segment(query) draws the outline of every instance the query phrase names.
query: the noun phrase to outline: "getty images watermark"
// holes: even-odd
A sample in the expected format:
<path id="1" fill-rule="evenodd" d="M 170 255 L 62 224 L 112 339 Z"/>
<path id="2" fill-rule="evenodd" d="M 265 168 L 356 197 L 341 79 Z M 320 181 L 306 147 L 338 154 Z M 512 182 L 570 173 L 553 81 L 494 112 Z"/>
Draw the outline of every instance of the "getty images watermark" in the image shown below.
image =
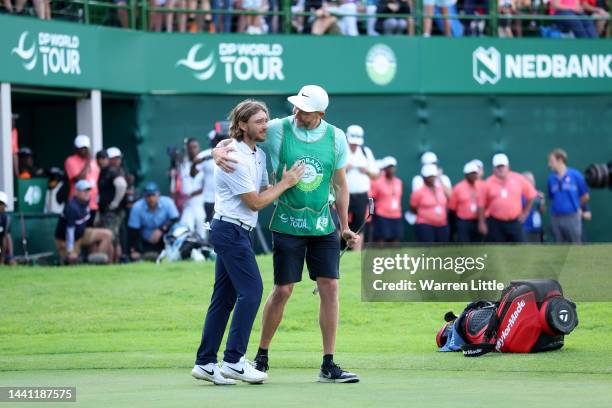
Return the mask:
<path id="1" fill-rule="evenodd" d="M 612 247 L 585 246 L 575 247 L 552 245 L 468 245 L 418 246 L 411 243 L 390 247 L 368 246 L 362 253 L 362 301 L 469 301 L 487 299 L 498 299 L 502 291 L 512 280 L 529 279 L 554 279 L 560 282 L 571 294 L 575 300 L 607 301 L 612 299 L 610 284 L 605 271 L 612 260 Z"/>

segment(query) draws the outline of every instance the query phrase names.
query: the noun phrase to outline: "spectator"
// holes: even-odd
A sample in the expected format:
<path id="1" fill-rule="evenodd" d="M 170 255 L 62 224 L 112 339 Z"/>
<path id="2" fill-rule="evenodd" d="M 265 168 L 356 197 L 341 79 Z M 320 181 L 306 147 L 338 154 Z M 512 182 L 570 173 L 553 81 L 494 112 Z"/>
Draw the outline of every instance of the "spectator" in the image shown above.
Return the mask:
<path id="1" fill-rule="evenodd" d="M 435 181 L 436 185 L 440 185 L 443 189 L 447 197 L 450 197 L 452 190 L 452 185 L 451 181 L 449 177 L 443 173 L 443 169 L 438 166 L 438 159 L 436 154 L 432 152 L 425 152 L 421 157 L 421 162 L 422 166 L 429 164 L 435 164 L 438 170 L 437 176 Z M 417 174 L 419 175 L 414 176 L 411 184 L 412 188 L 412 192 L 414 192 L 421 188 L 424 184 L 424 179 L 422 174 Z"/>
<path id="2" fill-rule="evenodd" d="M 551 224 L 551 228 L 556 242 L 573 243 L 580 243 L 582 226 L 581 217 L 581 207 L 589 201 L 589 190 L 581 173 L 577 170 L 567 166 L 567 155 L 565 151 L 561 149 L 554 149 L 549 155 L 548 160 L 548 164 L 552 171 L 548 178 L 547 184 L 548 188 L 548 196 L 550 200 Z"/>
<path id="3" fill-rule="evenodd" d="M 74 141 L 76 152 L 65 160 L 64 166 L 70 185 L 69 199 L 73 197 L 76 191 L 75 186 L 78 181 L 83 180 L 87 180 L 91 186 L 91 190 L 88 195 L 90 198 L 91 220 L 95 219 L 95 214 L 98 209 L 98 188 L 97 186 L 100 170 L 96 161 L 92 160 L 90 152 L 90 140 L 88 136 L 82 135 L 78 135 Z"/>
<path id="4" fill-rule="evenodd" d="M 474 160 L 466 163 L 463 170 L 464 176 L 464 180 L 455 185 L 448 203 L 448 208 L 456 214 L 456 234 L 457 241 L 462 243 L 469 242 L 480 242 L 484 239 L 478 230 L 478 202 L 481 195 L 484 182 L 479 179 L 479 170 L 478 165 Z"/>
<path id="5" fill-rule="evenodd" d="M 438 175 L 438 167 L 434 164 L 427 164 L 422 167 L 421 174 L 424 180 L 424 185 L 417 190 L 412 192 L 410 199 L 410 205 L 411 209 L 416 215 L 416 237 L 419 242 L 448 242 L 450 233 L 447 218 L 447 197 L 441 184 L 436 182 Z"/>
<path id="6" fill-rule="evenodd" d="M 346 134 L 350 148 L 348 154 L 346 170 L 346 176 L 349 192 L 349 229 L 356 232 L 362 225 L 366 217 L 368 202 L 368 192 L 370 191 L 371 181 L 376 179 L 381 174 L 372 152 L 369 148 L 364 146 L 364 131 L 362 127 L 358 125 L 352 125 L 347 128 Z M 364 234 L 362 233 L 360 242 L 352 248 L 355 250 L 360 250 L 362 245 Z"/>
<path id="7" fill-rule="evenodd" d="M 6 193 L 0 190 L 0 265 L 15 265 L 15 260 L 13 257 L 13 245 L 10 230 L 10 217 L 5 213 L 8 202 L 8 197 Z"/>
<path id="8" fill-rule="evenodd" d="M 366 29 L 367 35 L 372 36 L 377 36 L 380 34 L 375 30 L 378 19 L 375 15 L 377 13 L 379 0 L 366 0 L 366 6 L 365 10 L 367 15 L 369 16 L 366 21 Z"/>
<path id="9" fill-rule="evenodd" d="M 215 192 L 214 163 L 212 156 L 212 149 L 216 147 L 219 142 L 228 138 L 229 136 L 229 122 L 225 121 L 221 122 L 216 122 L 215 129 L 209 132 L 210 148 L 200 152 L 196 158 L 197 169 L 203 174 L 203 194 L 205 214 L 205 221 L 210 223 L 214 214 Z"/>
<path id="10" fill-rule="evenodd" d="M 563 30 L 571 31 L 576 38 L 597 38 L 597 32 L 593 21 L 589 19 L 581 19 L 577 20 L 573 19 L 566 19 L 562 20 L 558 20 L 557 23 Z M 555 15 L 563 17 L 569 16 L 572 17 L 584 17 L 586 16 L 579 0 L 552 0 L 552 11 Z"/>
<path id="11" fill-rule="evenodd" d="M 483 235 L 487 236 L 487 240 L 494 242 L 523 242 L 522 224 L 531 210 L 533 201 L 537 194 L 533 186 L 521 175 L 510 170 L 508 157 L 503 152 L 493 156 L 493 174 L 485 182 L 479 204 L 479 230 Z M 526 200 L 523 206 L 522 196 Z"/>
<path id="12" fill-rule="evenodd" d="M 402 208 L 401 203 L 403 192 L 402 180 L 395 176 L 397 164 L 397 160 L 389 156 L 380 161 L 380 168 L 382 171 L 382 176 L 372 182 L 370 193 L 371 197 L 375 199 L 375 214 L 373 222 L 374 238 L 375 242 L 399 242 L 403 239 Z"/>
<path id="13" fill-rule="evenodd" d="M 128 28 L 129 24 L 129 17 L 128 10 L 125 8 L 118 8 L 117 11 L 117 16 L 121 27 L 124 28 Z M 127 0 L 114 0 L 115 4 L 118 6 L 127 6 L 128 4 Z"/>
<path id="14" fill-rule="evenodd" d="M 64 171 L 57 167 L 51 167 L 47 172 L 48 182 L 45 203 L 44 213 L 49 214 L 62 214 L 65 204 L 68 199 L 69 190 L 69 186 L 65 177 Z"/>
<path id="15" fill-rule="evenodd" d="M 482 161 L 478 159 L 474 159 L 469 162 L 475 164 L 478 170 L 477 173 L 477 178 L 478 180 L 482 180 L 484 177 L 484 165 Z"/>
<path id="16" fill-rule="evenodd" d="M 263 21 L 262 17 L 257 14 L 244 14 L 239 16 L 238 29 L 239 32 L 244 32 L 248 34 L 263 34 L 265 33 Z M 241 9 L 245 11 L 256 12 L 267 11 L 267 1 L 263 0 L 241 0 Z"/>
<path id="17" fill-rule="evenodd" d="M 100 196 L 99 200 L 100 222 L 101 227 L 108 229 L 113 233 L 114 258 L 113 262 L 118 262 L 122 254 L 120 242 L 120 232 L 125 216 L 124 201 L 128 185 L 127 181 L 121 166 L 122 154 L 120 150 L 116 147 L 111 147 L 106 150 L 106 154 L 108 158 L 105 166 L 101 166 L 100 175 L 98 185 Z"/>
<path id="18" fill-rule="evenodd" d="M 214 14 L 213 18 L 213 22 L 215 27 L 215 32 L 222 33 L 228 33 L 232 32 L 232 14 L 229 13 L 225 14 Z M 212 8 L 214 10 L 223 10 L 228 12 L 232 11 L 233 7 L 233 0 L 211 0 Z"/>
<path id="19" fill-rule="evenodd" d="M 179 213 L 173 201 L 169 197 L 161 196 L 157 184 L 153 182 L 147 182 L 143 190 L 144 197 L 135 202 L 131 210 L 128 221 L 129 235 L 130 258 L 138 261 L 141 257 L 141 253 L 160 253 L 164 246 L 163 236 L 179 218 Z"/>
<path id="20" fill-rule="evenodd" d="M 457 0 L 423 0 L 423 10 L 425 17 L 423 19 L 423 32 L 425 37 L 429 37 L 431 35 L 432 27 L 432 17 L 434 14 L 434 6 L 439 7 L 440 13 L 443 19 L 444 33 L 445 36 L 452 36 L 451 26 L 451 22 L 449 18 L 449 7 L 450 7 L 456 4 Z"/>
<path id="21" fill-rule="evenodd" d="M 598 0 L 581 0 L 581 4 L 583 9 L 586 14 L 595 17 L 601 18 L 595 21 L 596 31 L 599 36 L 605 36 L 607 27 L 609 23 L 610 16 L 608 11 L 598 5 Z"/>
<path id="22" fill-rule="evenodd" d="M 535 198 L 531 209 L 523 225 L 524 239 L 525 242 L 530 242 L 535 243 L 544 241 L 542 222 L 542 216 L 545 212 L 545 200 L 543 192 L 536 190 L 537 194 Z M 536 188 L 535 178 L 532 172 L 523 172 L 522 174 L 533 187 Z M 522 197 L 523 206 L 526 202 L 525 197 Z"/>
<path id="23" fill-rule="evenodd" d="M 181 224 L 185 225 L 192 231 L 196 232 L 200 237 L 204 238 L 206 234 L 204 229 L 205 217 L 203 189 L 204 189 L 204 173 L 198 169 L 197 157 L 200 153 L 200 147 L 198 142 L 195 138 L 191 138 L 186 142 L 188 159 L 181 167 L 181 191 L 188 197 L 184 204 L 181 219 Z"/>
<path id="24" fill-rule="evenodd" d="M 38 18 L 43 19 L 50 19 L 51 17 L 50 0 L 33 0 L 34 9 Z M 27 1 L 28 0 L 16 0 L 15 5 L 9 0 L 4 0 L 4 7 L 7 12 L 10 13 L 22 14 L 24 11 L 24 7 Z"/>
<path id="25" fill-rule="evenodd" d="M 18 130 L 16 126 L 16 121 L 20 115 L 12 113 L 12 120 L 11 125 L 12 123 L 11 139 L 12 145 L 13 167 L 13 172 L 15 177 L 18 177 L 19 173 L 19 162 L 18 153 L 19 149 L 18 136 Z"/>
<path id="26" fill-rule="evenodd" d="M 512 15 L 516 13 L 516 8 L 514 0 L 498 0 L 498 11 L 500 15 L 499 17 L 498 32 L 499 37 L 504 38 L 513 38 L 513 34 L 511 26 L 512 22 Z"/>
<path id="27" fill-rule="evenodd" d="M 81 248 L 85 247 L 90 255 L 93 254 L 103 253 L 107 264 L 113 258 L 112 233 L 110 230 L 99 228 L 90 228 L 88 225 L 91 215 L 90 202 L 90 193 L 92 189 L 91 183 L 85 179 L 81 179 L 75 183 L 75 194 L 67 203 L 62 214 L 59 219 L 55 232 L 55 239 L 56 247 L 60 257 L 61 262 L 71 264 L 77 263 L 79 259 Z"/>
<path id="28" fill-rule="evenodd" d="M 40 177 L 44 176 L 44 170 L 35 166 L 34 161 L 33 153 L 31 149 L 27 147 L 23 147 L 18 150 L 18 159 L 19 165 L 18 178 L 23 179 L 29 179 L 33 177 Z"/>
<path id="29" fill-rule="evenodd" d="M 308 22 L 312 22 L 311 33 L 315 35 L 333 34 L 334 35 L 341 34 L 341 30 L 337 18 L 331 11 L 334 7 L 333 5 L 327 2 L 320 2 L 320 7 L 309 10 L 315 13 L 315 16 L 308 18 Z M 312 2 L 306 2 L 306 8 L 310 4 L 311 6 L 316 4 L 316 0 Z"/>
<path id="30" fill-rule="evenodd" d="M 189 21 L 187 31 L 194 33 L 197 32 L 209 32 L 211 27 L 212 22 L 212 18 L 211 14 L 199 13 L 193 13 L 189 15 Z M 210 0 L 188 0 L 188 7 L 190 10 L 209 11 L 211 10 L 211 5 Z"/>
<path id="31" fill-rule="evenodd" d="M 377 24 L 377 29 L 387 35 L 403 34 L 407 29 L 409 35 L 414 35 L 414 25 L 412 19 L 407 17 L 388 17 L 384 18 L 379 18 Z M 412 5 L 412 0 L 381 0 L 378 5 L 377 14 L 409 14 L 413 8 Z"/>
<path id="32" fill-rule="evenodd" d="M 328 7 L 328 11 L 338 18 L 337 23 L 342 35 L 351 36 L 359 36 L 359 31 L 357 25 L 357 18 L 356 14 L 360 11 L 356 2 L 356 0 L 340 0 L 340 6 L 332 6 Z"/>

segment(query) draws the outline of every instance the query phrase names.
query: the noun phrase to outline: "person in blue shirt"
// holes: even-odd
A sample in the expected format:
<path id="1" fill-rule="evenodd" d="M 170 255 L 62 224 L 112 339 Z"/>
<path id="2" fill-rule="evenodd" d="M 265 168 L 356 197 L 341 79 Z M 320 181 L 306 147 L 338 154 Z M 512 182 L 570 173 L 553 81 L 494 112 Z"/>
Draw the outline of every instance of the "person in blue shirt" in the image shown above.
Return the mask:
<path id="1" fill-rule="evenodd" d="M 55 232 L 55 241 L 57 250 L 60 256 L 61 261 L 70 264 L 78 263 L 81 248 L 85 247 L 90 254 L 97 253 L 102 253 L 106 255 L 106 263 L 110 262 L 113 258 L 112 231 L 104 228 L 92 228 L 88 226 L 91 217 L 90 204 L 90 193 L 92 186 L 88 180 L 83 179 L 76 182 L 75 187 L 75 194 L 66 204 L 57 224 Z"/>
<path id="2" fill-rule="evenodd" d="M 524 242 L 531 242 L 535 243 L 544 241 L 542 221 L 542 216 L 545 212 L 546 208 L 545 203 L 545 198 L 544 193 L 536 189 L 537 195 L 533 202 L 531 209 L 523 224 Z M 532 172 L 523 172 L 522 175 L 536 188 L 535 178 Z M 522 200 L 523 208 L 526 204 L 527 200 L 522 196 Z"/>
<path id="3" fill-rule="evenodd" d="M 159 188 L 155 182 L 147 182 L 144 187 L 143 192 L 144 197 L 135 202 L 131 210 L 128 221 L 130 256 L 131 260 L 140 260 L 141 253 L 152 252 L 162 252 L 164 244 L 162 237 L 179 218 L 179 212 L 174 202 L 171 198 L 164 196 L 160 196 Z"/>
<path id="4" fill-rule="evenodd" d="M 554 149 L 549 155 L 548 160 L 548 164 L 552 171 L 548 178 L 548 194 L 550 202 L 551 224 L 551 228 L 556 242 L 571 243 L 578 243 L 582 242 L 582 230 L 581 207 L 589 201 L 589 190 L 581 173 L 577 170 L 567 166 L 567 153 L 561 149 Z"/>

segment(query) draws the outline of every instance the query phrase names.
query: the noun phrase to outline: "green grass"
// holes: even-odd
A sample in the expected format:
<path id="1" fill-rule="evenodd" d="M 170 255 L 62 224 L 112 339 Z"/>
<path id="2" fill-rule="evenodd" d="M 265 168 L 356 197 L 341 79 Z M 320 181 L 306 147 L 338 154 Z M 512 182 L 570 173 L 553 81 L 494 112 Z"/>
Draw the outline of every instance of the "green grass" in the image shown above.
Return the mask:
<path id="1" fill-rule="evenodd" d="M 336 358 L 341 365 L 360 374 L 362 382 L 355 385 L 327 385 L 314 383 L 321 356 L 321 343 L 317 316 L 318 298 L 312 295 L 313 283 L 306 281 L 296 287 L 270 351 L 272 369 L 269 382 L 263 386 L 212 387 L 189 377 L 214 279 L 212 265 L 182 263 L 160 266 L 145 264 L 104 267 L 50 268 L 2 268 L 0 276 L 0 385 L 77 385 L 78 406 L 246 406 L 257 400 L 269 407 L 317 406 L 339 404 L 358 406 L 460 406 L 479 407 L 494 401 L 497 406 L 541 406 L 549 404 L 571 407 L 586 403 L 591 407 L 612 407 L 612 317 L 609 311 L 612 303 L 578 303 L 580 325 L 567 339 L 562 351 L 532 355 L 490 355 L 477 359 L 466 359 L 459 354 L 436 353 L 434 337 L 442 322 L 442 315 L 450 309 L 460 312 L 464 303 L 361 303 L 359 256 L 350 253 L 342 260 L 341 311 Z M 271 257 L 259 257 L 266 293 L 271 287 Z M 247 357 L 252 358 L 257 346 L 260 324 L 258 316 Z"/>

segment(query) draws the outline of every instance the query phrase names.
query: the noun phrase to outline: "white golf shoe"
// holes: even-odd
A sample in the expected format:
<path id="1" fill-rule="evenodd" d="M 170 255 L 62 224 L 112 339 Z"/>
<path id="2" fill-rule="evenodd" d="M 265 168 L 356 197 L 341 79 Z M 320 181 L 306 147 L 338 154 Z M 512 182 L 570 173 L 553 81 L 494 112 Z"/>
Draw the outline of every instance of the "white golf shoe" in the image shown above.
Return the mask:
<path id="1" fill-rule="evenodd" d="M 191 373 L 194 378 L 214 383 L 216 385 L 234 385 L 237 383 L 235 381 L 229 378 L 225 378 L 222 374 L 217 364 L 210 363 L 205 365 L 195 365 Z"/>
<path id="2" fill-rule="evenodd" d="M 223 376 L 230 379 L 239 380 L 253 384 L 259 384 L 264 382 L 268 378 L 267 373 L 256 370 L 251 363 L 246 360 L 244 356 L 236 363 L 229 363 L 223 360 L 220 371 Z"/>

